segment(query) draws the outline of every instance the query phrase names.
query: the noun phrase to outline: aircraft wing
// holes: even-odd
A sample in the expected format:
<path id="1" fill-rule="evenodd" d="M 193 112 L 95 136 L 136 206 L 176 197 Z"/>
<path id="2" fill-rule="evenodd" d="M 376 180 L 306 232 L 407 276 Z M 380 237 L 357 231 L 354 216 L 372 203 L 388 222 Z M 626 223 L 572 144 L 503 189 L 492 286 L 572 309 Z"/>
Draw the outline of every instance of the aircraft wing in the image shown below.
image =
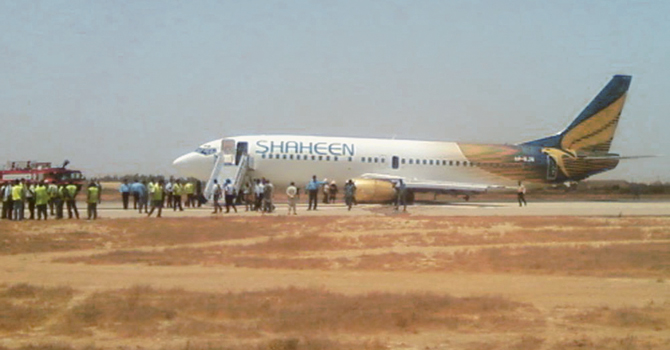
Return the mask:
<path id="1" fill-rule="evenodd" d="M 437 181 L 421 180 L 385 174 L 369 173 L 361 175 L 362 178 L 380 180 L 392 182 L 403 180 L 406 186 L 406 188 L 415 192 L 433 192 L 456 193 L 462 193 L 466 194 L 471 193 L 483 193 L 490 189 L 497 189 L 506 188 L 508 187 L 483 184 L 458 182 Z"/>

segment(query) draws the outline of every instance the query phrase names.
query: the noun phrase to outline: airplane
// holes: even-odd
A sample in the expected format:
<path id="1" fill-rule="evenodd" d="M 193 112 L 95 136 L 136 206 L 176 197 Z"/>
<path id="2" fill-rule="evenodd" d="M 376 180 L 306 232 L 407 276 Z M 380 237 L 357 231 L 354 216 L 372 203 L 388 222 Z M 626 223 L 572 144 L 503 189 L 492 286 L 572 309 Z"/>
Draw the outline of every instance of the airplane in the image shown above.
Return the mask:
<path id="1" fill-rule="evenodd" d="M 283 185 L 307 183 L 313 175 L 343 184 L 351 178 L 357 185 L 357 201 L 362 202 L 382 202 L 393 200 L 395 182 L 403 180 L 409 193 L 428 192 L 469 196 L 497 188 L 512 188 L 520 181 L 533 183 L 554 184 L 576 182 L 615 168 L 621 159 L 639 158 L 610 153 L 610 148 L 623 108 L 632 77 L 627 75 L 615 75 L 601 91 L 565 129 L 554 135 L 516 144 L 472 144 L 468 143 L 367 138 L 331 137 L 292 135 L 253 135 L 226 137 L 202 144 L 197 149 L 174 160 L 173 164 L 181 176 L 207 180 L 205 195 L 210 197 L 214 178 L 220 183 L 229 178 L 238 191 L 242 184 L 252 178 L 268 178 L 275 184 Z"/>

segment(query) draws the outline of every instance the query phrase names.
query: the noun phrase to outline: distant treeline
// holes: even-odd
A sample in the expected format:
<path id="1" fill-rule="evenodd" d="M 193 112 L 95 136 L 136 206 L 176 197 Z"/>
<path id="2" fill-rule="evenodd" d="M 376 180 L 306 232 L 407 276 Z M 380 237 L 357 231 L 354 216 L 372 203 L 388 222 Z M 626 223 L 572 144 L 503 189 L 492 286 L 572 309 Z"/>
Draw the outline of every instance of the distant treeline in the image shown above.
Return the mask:
<path id="1" fill-rule="evenodd" d="M 549 192 L 558 190 L 582 193 L 609 194 L 626 194 L 639 195 L 662 194 L 670 194 L 670 183 L 666 183 L 658 181 L 651 183 L 641 183 L 622 181 L 615 181 L 597 180 L 595 181 L 585 181 L 568 187 L 563 185 L 553 187 L 549 186 L 544 188 L 544 191 Z"/>

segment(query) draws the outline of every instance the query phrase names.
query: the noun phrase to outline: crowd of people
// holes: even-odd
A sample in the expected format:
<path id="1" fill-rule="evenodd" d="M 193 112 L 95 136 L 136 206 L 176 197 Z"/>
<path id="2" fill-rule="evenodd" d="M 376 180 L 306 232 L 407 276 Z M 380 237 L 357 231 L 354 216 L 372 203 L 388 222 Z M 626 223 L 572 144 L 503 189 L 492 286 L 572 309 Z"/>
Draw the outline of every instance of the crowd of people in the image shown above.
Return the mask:
<path id="1" fill-rule="evenodd" d="M 64 219 L 66 209 L 68 219 L 79 219 L 79 215 L 76 198 L 83 187 L 86 194 L 87 212 L 87 220 L 97 219 L 97 206 L 101 201 L 102 188 L 99 182 L 92 181 L 84 187 L 71 182 L 62 184 L 47 183 L 43 181 L 15 180 L 0 186 L 0 194 L 2 198 L 2 219 L 15 220 L 46 220 L 50 215 L 56 219 Z M 157 217 L 161 217 L 163 208 L 170 208 L 174 211 L 184 211 L 184 208 L 199 208 L 207 201 L 203 194 L 202 182 L 170 178 L 169 180 L 159 179 L 123 181 L 119 187 L 123 209 L 130 209 L 132 199 L 132 209 L 151 217 L 155 211 Z M 275 186 L 269 179 L 261 178 L 245 182 L 238 191 L 229 178 L 221 185 L 214 179 L 212 192 L 213 210 L 212 214 L 222 213 L 225 205 L 225 213 L 237 212 L 237 205 L 243 206 L 245 211 L 255 211 L 263 214 L 275 212 L 276 208 L 274 201 L 275 193 Z M 322 193 L 322 204 L 335 203 L 340 189 L 335 181 L 320 180 L 314 175 L 304 188 L 308 196 L 308 211 L 317 210 L 319 193 Z M 297 215 L 297 205 L 300 199 L 301 189 L 292 181 L 286 189 L 286 195 L 289 215 Z M 344 202 L 349 211 L 356 203 L 356 186 L 352 180 L 348 180 L 343 186 Z M 394 204 L 397 211 L 401 205 L 406 211 L 406 187 L 401 180 L 395 183 L 397 197 Z M 26 219 L 26 206 L 28 214 Z"/>
<path id="2" fill-rule="evenodd" d="M 125 179 L 119 188 L 124 209 L 129 209 L 131 197 L 133 201 L 133 209 L 143 212 L 150 216 L 155 210 L 159 218 L 164 207 L 182 211 L 184 207 L 190 208 L 201 207 L 205 200 L 201 181 L 191 181 L 171 178 L 167 181 L 162 180 L 154 181 L 142 181 L 136 180 L 131 184 Z M 275 186 L 269 179 L 261 178 L 245 182 L 238 191 L 229 178 L 221 185 L 217 180 L 213 181 L 212 195 L 213 209 L 212 214 L 222 213 L 225 205 L 225 213 L 237 212 L 237 206 L 243 206 L 245 211 L 255 211 L 263 214 L 273 212 L 277 209 L 274 203 L 275 191 Z M 338 191 L 336 181 L 318 181 L 314 175 L 312 180 L 304 187 L 310 198 L 308 210 L 317 210 L 317 197 L 320 190 L 323 194 L 323 203 L 335 203 Z M 296 207 L 300 197 L 300 189 L 292 181 L 286 190 L 289 214 L 297 215 Z M 344 198 L 349 211 L 356 202 L 355 197 L 356 187 L 351 179 L 344 186 Z"/>
<path id="3" fill-rule="evenodd" d="M 81 187 L 73 182 L 60 184 L 48 183 L 44 181 L 34 181 L 23 179 L 17 179 L 0 185 L 0 194 L 2 198 L 2 210 L 1 219 L 20 221 L 25 219 L 32 220 L 47 220 L 50 215 L 56 219 L 63 219 L 66 207 L 69 219 L 79 219 L 79 214 L 76 203 L 76 199 Z M 97 219 L 97 205 L 100 201 L 101 188 L 100 184 L 92 181 L 86 186 L 87 219 Z M 26 205 L 29 217 L 25 218 Z"/>
<path id="4" fill-rule="evenodd" d="M 189 208 L 201 207 L 204 201 L 202 194 L 202 187 L 200 181 L 191 181 L 171 178 L 167 181 L 160 179 L 153 179 L 141 181 L 137 178 L 130 184 L 128 180 L 124 180 L 119 188 L 122 198 L 123 209 L 129 209 L 131 197 L 133 202 L 133 209 L 150 216 L 156 211 L 157 217 L 161 217 L 163 207 L 171 208 L 175 211 L 184 211 L 184 207 Z"/>

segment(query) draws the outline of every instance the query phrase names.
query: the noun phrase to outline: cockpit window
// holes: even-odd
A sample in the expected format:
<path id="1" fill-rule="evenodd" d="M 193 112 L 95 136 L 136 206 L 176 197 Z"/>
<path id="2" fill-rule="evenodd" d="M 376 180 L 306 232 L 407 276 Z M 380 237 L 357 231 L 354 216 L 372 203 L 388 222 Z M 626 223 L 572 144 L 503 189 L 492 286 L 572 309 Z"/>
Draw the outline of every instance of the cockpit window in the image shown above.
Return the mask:
<path id="1" fill-rule="evenodd" d="M 215 148 L 207 147 L 199 147 L 194 151 L 197 153 L 199 153 L 206 156 L 216 153 L 216 149 Z"/>

